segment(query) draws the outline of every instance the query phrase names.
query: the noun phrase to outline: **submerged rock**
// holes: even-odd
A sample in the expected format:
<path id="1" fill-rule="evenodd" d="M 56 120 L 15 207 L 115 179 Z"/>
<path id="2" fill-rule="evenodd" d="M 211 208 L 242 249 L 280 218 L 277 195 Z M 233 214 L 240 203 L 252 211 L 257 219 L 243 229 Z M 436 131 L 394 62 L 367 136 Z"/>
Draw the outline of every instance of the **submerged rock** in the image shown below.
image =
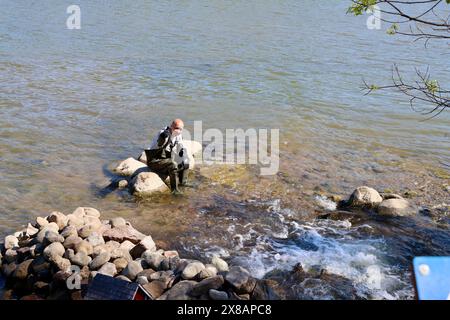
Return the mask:
<path id="1" fill-rule="evenodd" d="M 406 216 L 413 215 L 415 212 L 414 208 L 410 205 L 408 201 L 404 199 L 394 198 L 389 199 L 385 200 L 378 206 L 377 211 L 378 209 L 378 214 L 382 215 L 391 216 Z"/>

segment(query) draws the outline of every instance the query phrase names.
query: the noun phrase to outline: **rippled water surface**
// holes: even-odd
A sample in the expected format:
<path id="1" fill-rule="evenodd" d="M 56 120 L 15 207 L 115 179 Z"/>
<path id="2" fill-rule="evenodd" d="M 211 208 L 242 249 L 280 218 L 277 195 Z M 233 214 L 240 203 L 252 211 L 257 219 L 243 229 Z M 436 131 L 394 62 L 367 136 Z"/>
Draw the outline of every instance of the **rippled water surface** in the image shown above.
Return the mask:
<path id="1" fill-rule="evenodd" d="M 433 76 L 443 83 L 450 81 L 448 47 L 432 42 L 425 51 L 423 45 L 365 28 L 366 18 L 346 15 L 347 1 L 283 1 L 270 3 L 259 1 L 78 1 L 82 14 L 82 30 L 66 30 L 66 3 L 59 1 L 37 2 L 0 0 L 0 235 L 16 230 L 34 217 L 55 210 L 69 213 L 80 205 L 97 207 L 107 218 L 121 214 L 162 243 L 196 256 L 206 256 L 216 253 L 249 268 L 260 277 L 269 276 L 278 270 L 288 270 L 300 261 L 306 269 L 318 266 L 350 280 L 356 292 L 351 298 L 413 298 L 407 263 L 417 254 L 450 254 L 448 224 L 438 225 L 423 215 L 411 220 L 377 221 L 370 217 L 362 219 L 312 220 L 316 213 L 325 211 L 314 196 L 318 191 L 345 197 L 357 186 L 363 184 L 400 193 L 412 190 L 417 194 L 411 201 L 420 206 L 448 205 L 450 137 L 448 112 L 430 121 L 411 111 L 404 97 L 391 93 L 363 96 L 360 88 L 363 78 L 374 83 L 389 83 L 392 63 L 396 62 L 406 76 L 414 74 L 414 67 L 430 66 Z M 204 128 L 280 128 L 282 152 L 279 175 L 261 178 L 254 168 L 198 168 L 192 175 L 198 186 L 180 200 L 165 196 L 138 202 L 126 193 L 104 189 L 113 177 L 110 170 L 118 160 L 139 154 L 157 130 L 176 116 L 185 119 L 187 128 L 192 130 L 193 120 L 202 120 Z M 298 283 L 288 294 L 295 297 L 350 298 L 334 291 L 330 283 Z"/>

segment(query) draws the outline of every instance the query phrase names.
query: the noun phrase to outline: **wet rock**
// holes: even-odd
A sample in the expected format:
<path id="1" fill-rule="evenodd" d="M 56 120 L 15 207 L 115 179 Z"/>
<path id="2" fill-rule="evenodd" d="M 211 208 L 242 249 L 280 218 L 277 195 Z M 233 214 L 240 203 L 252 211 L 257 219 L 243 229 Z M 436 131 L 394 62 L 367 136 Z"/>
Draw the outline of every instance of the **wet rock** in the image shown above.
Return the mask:
<path id="1" fill-rule="evenodd" d="M 128 261 L 124 258 L 116 258 L 115 260 L 114 258 L 113 264 L 114 264 L 116 268 L 118 273 L 120 273 L 125 269 L 128 264 Z"/>
<path id="2" fill-rule="evenodd" d="M 150 172 L 141 172 L 132 179 L 131 184 L 131 189 L 133 193 L 140 196 L 144 196 L 152 194 L 158 192 L 165 192 L 170 191 L 168 187 L 164 182 L 156 173 Z"/>
<path id="3" fill-rule="evenodd" d="M 113 277 L 117 274 L 117 270 L 114 264 L 110 262 L 106 262 L 98 271 L 98 273 L 106 275 Z"/>
<path id="4" fill-rule="evenodd" d="M 107 262 L 109 261 L 111 257 L 110 253 L 106 252 L 103 252 L 97 256 L 90 262 L 89 266 L 91 270 L 97 270 Z"/>
<path id="5" fill-rule="evenodd" d="M 240 266 L 233 266 L 226 275 L 225 279 L 235 290 L 238 294 L 243 292 L 243 294 L 252 292 L 256 284 L 256 280 L 250 276 L 250 273 L 245 269 Z"/>
<path id="6" fill-rule="evenodd" d="M 13 277 L 19 280 L 23 280 L 27 279 L 28 275 L 29 275 L 31 270 L 32 270 L 31 265 L 33 261 L 33 259 L 29 259 L 23 262 L 18 265 L 14 272 Z"/>
<path id="7" fill-rule="evenodd" d="M 210 289 L 208 293 L 210 298 L 213 300 L 229 300 L 228 294 L 226 292 L 213 289 Z"/>
<path id="8" fill-rule="evenodd" d="M 187 294 L 193 287 L 193 286 L 197 284 L 197 282 L 189 280 L 183 280 L 174 285 L 174 286 L 158 298 L 158 300 L 192 300 L 191 296 Z"/>
<path id="9" fill-rule="evenodd" d="M 365 206 L 369 207 L 373 207 L 377 205 L 382 202 L 382 198 L 378 192 L 374 189 L 366 186 L 362 186 L 360 187 L 359 187 L 354 191 L 350 197 L 349 201 L 349 205 L 357 207 L 361 207 Z"/>
<path id="10" fill-rule="evenodd" d="M 210 289 L 218 289 L 224 284 L 224 280 L 222 276 L 218 275 L 219 276 L 210 277 L 201 281 L 192 287 L 192 288 L 189 292 L 190 295 L 194 297 L 198 297 L 209 292 Z"/>
<path id="11" fill-rule="evenodd" d="M 378 206 L 377 210 L 380 215 L 393 216 L 407 216 L 412 215 L 415 213 L 413 208 L 412 208 L 407 200 L 403 199 L 398 199 L 395 198 L 391 199 L 385 200 Z"/>
<path id="12" fill-rule="evenodd" d="M 217 256 L 213 256 L 211 262 L 212 265 L 215 266 L 218 272 L 228 272 L 229 270 L 229 268 L 227 262 L 222 259 L 221 258 Z"/>
<path id="13" fill-rule="evenodd" d="M 205 265 L 203 263 L 196 261 L 197 262 L 192 262 L 188 264 L 187 265 L 183 270 L 181 275 L 183 279 L 189 280 L 195 278 L 201 271 L 205 269 Z"/>
<path id="14" fill-rule="evenodd" d="M 123 189 L 127 187 L 128 185 L 128 181 L 124 179 L 123 179 L 119 181 L 118 181 L 117 185 L 119 189 Z"/>
<path id="15" fill-rule="evenodd" d="M 54 211 L 47 217 L 47 219 L 49 222 L 53 222 L 57 224 L 59 229 L 59 230 L 63 230 L 67 225 L 68 221 L 68 219 L 64 214 L 60 212 Z"/>
<path id="16" fill-rule="evenodd" d="M 122 275 L 126 276 L 127 277 L 131 280 L 134 281 L 136 278 L 137 274 L 144 270 L 143 269 L 141 263 L 134 261 L 130 261 L 132 262 L 129 262 L 126 268 L 122 271 Z"/>
<path id="17" fill-rule="evenodd" d="M 131 176 L 137 171 L 142 169 L 147 168 L 147 165 L 131 157 L 124 160 L 113 170 L 116 174 L 124 176 Z"/>
<path id="18" fill-rule="evenodd" d="M 127 226 L 115 227 L 110 229 L 104 232 L 103 235 L 105 241 L 113 240 L 118 242 L 121 243 L 127 240 L 135 244 L 139 243 L 139 242 L 146 236 L 129 225 L 125 225 Z"/>
<path id="19" fill-rule="evenodd" d="M 163 293 L 166 288 L 166 287 L 165 283 L 161 281 L 156 280 L 144 285 L 143 284 L 143 288 L 151 295 L 152 299 L 156 299 L 160 297 Z"/>
<path id="20" fill-rule="evenodd" d="M 156 251 L 156 247 L 154 242 L 151 236 L 145 236 L 137 245 L 133 247 L 130 251 L 131 256 L 135 259 L 141 257 L 142 254 L 146 251 Z"/>
<path id="21" fill-rule="evenodd" d="M 65 249 L 63 245 L 59 242 L 54 242 L 52 243 L 44 249 L 43 254 L 46 259 L 50 261 L 52 261 L 57 257 L 61 257 L 64 255 L 65 251 Z"/>
<path id="22" fill-rule="evenodd" d="M 75 253 L 82 252 L 86 253 L 88 255 L 92 255 L 93 253 L 93 248 L 92 244 L 91 244 L 85 240 L 82 240 L 74 245 L 74 249 Z"/>
<path id="23" fill-rule="evenodd" d="M 147 250 L 142 254 L 142 258 L 145 260 L 152 269 L 157 270 L 160 268 L 161 263 L 165 258 L 164 256 L 159 253 L 151 251 L 152 250 Z"/>
<path id="24" fill-rule="evenodd" d="M 19 239 L 13 236 L 6 236 L 4 246 L 6 250 L 14 248 L 19 246 Z"/>

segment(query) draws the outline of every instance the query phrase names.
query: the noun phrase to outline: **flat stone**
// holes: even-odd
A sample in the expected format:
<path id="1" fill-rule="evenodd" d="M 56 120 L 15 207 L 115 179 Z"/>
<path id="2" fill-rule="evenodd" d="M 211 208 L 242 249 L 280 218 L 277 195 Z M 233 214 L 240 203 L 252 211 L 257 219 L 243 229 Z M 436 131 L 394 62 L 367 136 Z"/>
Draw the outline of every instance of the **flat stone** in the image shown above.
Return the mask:
<path id="1" fill-rule="evenodd" d="M 163 293 L 166 288 L 166 286 L 164 282 L 156 280 L 157 281 L 153 281 L 147 284 L 144 284 L 143 287 L 150 295 L 153 298 L 151 299 L 156 299 L 160 297 Z"/>
<path id="2" fill-rule="evenodd" d="M 103 235 L 105 241 L 113 240 L 118 242 L 121 243 L 127 240 L 135 244 L 139 243 L 141 240 L 145 238 L 145 235 L 128 225 L 124 226 L 118 227 L 115 227 L 110 229 L 104 232 Z"/>
<path id="3" fill-rule="evenodd" d="M 174 286 L 158 298 L 158 300 L 192 300 L 192 298 L 188 293 L 193 287 L 193 286 L 197 284 L 197 282 L 188 280 L 183 280 L 174 285 Z"/>
<path id="4" fill-rule="evenodd" d="M 391 216 L 409 216 L 415 214 L 416 211 L 412 207 L 407 200 L 403 199 L 399 199 L 393 198 L 392 199 L 388 199 L 383 201 L 379 205 L 377 209 L 378 210 L 378 214 L 382 215 Z"/>

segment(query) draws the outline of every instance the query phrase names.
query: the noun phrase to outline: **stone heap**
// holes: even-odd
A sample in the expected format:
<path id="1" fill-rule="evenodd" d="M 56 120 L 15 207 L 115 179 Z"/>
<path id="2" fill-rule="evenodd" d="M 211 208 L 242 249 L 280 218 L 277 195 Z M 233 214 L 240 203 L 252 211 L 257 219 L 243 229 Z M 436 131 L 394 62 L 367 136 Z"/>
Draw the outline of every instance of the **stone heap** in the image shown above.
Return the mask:
<path id="1" fill-rule="evenodd" d="M 252 277 L 248 271 L 239 266 L 229 267 L 227 263 L 216 255 L 207 263 L 196 260 L 181 258 L 177 251 L 158 249 L 150 235 L 146 235 L 133 228 L 129 222 L 119 217 L 108 220 L 100 220 L 100 212 L 94 208 L 79 207 L 73 213 L 66 215 L 60 212 L 53 212 L 45 217 L 37 217 L 33 224 L 29 223 L 26 228 L 6 237 L 0 247 L 1 272 L 6 279 L 5 299 L 83 299 L 85 289 L 98 273 L 124 280 L 137 282 L 148 292 L 153 299 L 166 300 L 178 300 L 213 299 L 217 300 L 238 299 L 265 299 L 273 296 L 265 280 L 259 280 Z M 75 276 L 79 278 L 82 288 L 70 290 L 68 285 L 68 278 Z"/>

